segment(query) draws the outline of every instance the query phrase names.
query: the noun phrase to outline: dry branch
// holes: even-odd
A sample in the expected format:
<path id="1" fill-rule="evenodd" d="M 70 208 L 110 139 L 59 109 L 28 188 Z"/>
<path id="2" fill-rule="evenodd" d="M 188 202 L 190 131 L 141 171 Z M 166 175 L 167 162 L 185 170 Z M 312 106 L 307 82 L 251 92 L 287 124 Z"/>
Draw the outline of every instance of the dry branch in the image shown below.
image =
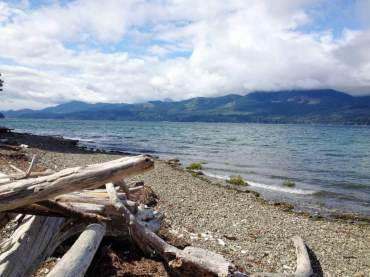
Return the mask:
<path id="1" fill-rule="evenodd" d="M 21 174 L 24 174 L 25 172 L 17 167 L 11 164 L 9 166 L 16 171 Z"/>
<path id="2" fill-rule="evenodd" d="M 37 159 L 37 155 L 33 155 L 33 157 L 31 161 L 30 165 L 24 176 L 24 178 L 28 178 L 31 174 L 32 170 L 36 163 Z"/>

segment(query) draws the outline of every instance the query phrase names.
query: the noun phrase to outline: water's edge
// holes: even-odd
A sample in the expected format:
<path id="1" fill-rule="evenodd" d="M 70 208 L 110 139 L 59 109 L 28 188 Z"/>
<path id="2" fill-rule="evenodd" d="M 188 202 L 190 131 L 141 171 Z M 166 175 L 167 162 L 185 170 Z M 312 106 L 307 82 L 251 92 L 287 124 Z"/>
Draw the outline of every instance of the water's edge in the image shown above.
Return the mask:
<path id="1" fill-rule="evenodd" d="M 21 132 L 28 132 L 46 136 L 62 135 L 66 138 L 79 140 L 80 146 L 89 149 L 93 148 L 97 152 L 102 151 L 129 154 L 143 154 L 157 155 L 162 161 L 177 158 L 185 165 L 195 162 L 201 162 L 204 175 L 215 183 L 224 183 L 231 175 L 239 175 L 249 184 L 248 189 L 259 193 L 267 202 L 290 203 L 298 210 L 308 211 L 312 214 L 351 214 L 360 217 L 370 217 L 370 172 L 370 143 L 367 139 L 370 135 L 370 128 L 331 126 L 285 126 L 249 124 L 183 124 L 139 122 L 105 122 L 25 120 L 9 120 L 3 122 Z M 282 183 L 291 179 L 296 185 L 289 187 Z"/>
<path id="2" fill-rule="evenodd" d="M 247 180 L 248 186 L 234 185 L 226 182 L 226 178 L 222 176 L 210 176 L 201 170 L 193 171 L 187 169 L 181 164 L 181 160 L 177 159 L 164 160 L 157 157 L 153 157 L 168 164 L 175 169 L 192 174 L 193 178 L 198 178 L 212 185 L 221 187 L 225 189 L 231 189 L 243 193 L 248 193 L 252 194 L 260 201 L 267 205 L 278 207 L 285 212 L 290 212 L 317 220 L 344 221 L 348 223 L 353 223 L 370 224 L 370 216 L 366 216 L 358 213 L 350 212 L 333 212 L 322 207 L 321 208 L 304 206 L 301 207 L 285 201 L 278 201 L 264 197 L 262 194 L 252 188 L 254 187 L 249 184 L 254 183 Z"/>

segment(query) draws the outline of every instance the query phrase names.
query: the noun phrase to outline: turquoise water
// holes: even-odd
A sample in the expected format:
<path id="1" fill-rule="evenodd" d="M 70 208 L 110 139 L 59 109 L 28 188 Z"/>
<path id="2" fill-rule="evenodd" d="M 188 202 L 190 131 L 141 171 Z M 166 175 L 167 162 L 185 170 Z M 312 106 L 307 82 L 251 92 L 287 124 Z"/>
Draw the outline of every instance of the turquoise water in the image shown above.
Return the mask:
<path id="1" fill-rule="evenodd" d="M 364 215 L 370 215 L 370 127 L 354 126 L 302 125 L 239 124 L 225 123 L 194 123 L 148 122 L 92 121 L 33 120 L 7 119 L 0 122 L 3 125 L 14 128 L 18 131 L 31 132 L 37 134 L 60 135 L 81 140 L 81 144 L 86 146 L 137 153 L 147 153 L 164 158 L 178 158 L 185 164 L 196 161 L 205 162 L 204 170 L 207 175 L 217 178 L 226 178 L 231 175 L 239 174 L 247 180 L 253 189 L 260 192 L 267 198 L 292 202 L 300 207 L 360 213 Z M 287 178 L 296 182 L 295 188 L 287 188 L 281 185 Z"/>

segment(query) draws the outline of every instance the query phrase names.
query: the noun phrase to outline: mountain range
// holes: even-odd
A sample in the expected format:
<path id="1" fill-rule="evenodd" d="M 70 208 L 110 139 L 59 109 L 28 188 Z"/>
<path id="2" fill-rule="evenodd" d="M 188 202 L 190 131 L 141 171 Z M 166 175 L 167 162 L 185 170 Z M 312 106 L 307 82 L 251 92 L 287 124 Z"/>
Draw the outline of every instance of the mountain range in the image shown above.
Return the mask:
<path id="1" fill-rule="evenodd" d="M 327 89 L 323 90 L 298 90 L 271 92 L 254 92 L 243 96 L 234 94 L 218 97 L 200 97 L 179 101 L 152 101 L 136 104 L 121 104 L 100 103 L 92 104 L 78 101 L 74 101 L 39 110 L 24 109 L 16 111 L 12 110 L 4 111 L 5 117 L 14 118 L 73 119 L 80 120 L 121 120 L 199 122 L 247 122 L 270 123 L 329 123 L 352 124 L 370 124 L 370 96 L 355 97 L 345 93 L 333 90 Z"/>

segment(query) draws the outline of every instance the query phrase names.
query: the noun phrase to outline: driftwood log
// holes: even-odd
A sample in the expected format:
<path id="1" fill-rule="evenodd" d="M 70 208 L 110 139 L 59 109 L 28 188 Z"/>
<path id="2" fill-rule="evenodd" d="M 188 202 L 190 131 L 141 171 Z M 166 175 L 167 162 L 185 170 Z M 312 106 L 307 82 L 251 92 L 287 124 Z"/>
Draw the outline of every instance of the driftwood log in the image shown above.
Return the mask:
<path id="1" fill-rule="evenodd" d="M 92 188 L 96 188 L 105 183 L 122 180 L 122 178 L 138 174 L 153 167 L 153 160 L 145 156 L 123 158 L 105 163 L 81 167 L 66 169 L 54 174 L 48 176 L 31 179 L 26 179 L 0 186 L 0 212 L 12 209 L 44 200 L 63 194 L 83 189 Z"/>
<path id="2" fill-rule="evenodd" d="M 40 266 L 46 258 L 47 258 L 55 251 L 56 247 L 66 239 L 75 234 L 69 229 L 64 232 L 62 230 L 65 222 L 64 218 L 45 217 L 33 216 L 27 216 L 11 237 L 1 245 L 0 264 L 0 276 L 8 277 L 31 276 Z"/>
<path id="3" fill-rule="evenodd" d="M 85 274 L 105 234 L 106 230 L 105 224 L 91 224 L 84 230 L 77 240 L 73 245 L 57 264 L 53 269 L 47 276 L 50 277 L 83 277 Z"/>
<path id="4" fill-rule="evenodd" d="M 73 245 L 47 276 L 49 277 L 62 276 L 84 276 L 104 236 L 113 236 L 125 239 L 129 238 L 149 257 L 158 257 L 164 261 L 172 274 L 176 276 L 222 276 L 235 277 L 239 276 L 262 277 L 310 277 L 313 273 L 306 247 L 301 237 L 293 237 L 297 258 L 296 272 L 291 274 L 269 273 L 260 273 L 246 274 L 237 271 L 234 265 L 218 254 L 201 248 L 187 247 L 183 250 L 170 245 L 155 233 L 159 231 L 162 215 L 152 209 L 130 200 L 132 194 L 143 191 L 143 186 L 130 188 L 124 181 L 126 177 L 141 173 L 153 167 L 153 159 L 144 156 L 122 158 L 114 161 L 83 167 L 70 168 L 47 176 L 30 179 L 36 160 L 34 156 L 27 172 L 16 171 L 19 177 L 24 179 L 13 182 L 7 175 L 0 176 L 0 181 L 10 179 L 4 184 L 0 185 L 0 221 L 5 222 L 16 214 L 28 214 L 21 217 L 19 226 L 10 238 L 0 243 L 0 276 L 31 276 L 62 242 L 72 237 L 79 236 Z M 105 189 L 98 188 L 105 185 Z"/>

